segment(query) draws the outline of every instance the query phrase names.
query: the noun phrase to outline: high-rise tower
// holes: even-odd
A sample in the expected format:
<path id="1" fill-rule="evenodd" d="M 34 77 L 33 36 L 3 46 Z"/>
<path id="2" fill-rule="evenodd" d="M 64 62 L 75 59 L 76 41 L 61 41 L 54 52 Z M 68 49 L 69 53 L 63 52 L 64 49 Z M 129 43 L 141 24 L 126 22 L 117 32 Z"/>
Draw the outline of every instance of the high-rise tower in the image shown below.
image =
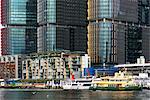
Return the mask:
<path id="1" fill-rule="evenodd" d="M 82 51 L 86 52 L 87 48 L 87 0 L 38 0 L 38 26 L 39 24 L 38 31 L 38 52 L 52 51 L 57 50 L 63 50 L 78 51 Z"/>
<path id="2" fill-rule="evenodd" d="M 1 48 L 2 55 L 13 54 L 23 54 L 32 53 L 37 51 L 37 35 L 36 37 L 37 29 L 37 1 L 35 0 L 1 0 L 1 8 L 2 24 L 4 28 L 2 29 L 1 36 L 2 47 Z"/>
<path id="3" fill-rule="evenodd" d="M 150 0 L 138 0 L 139 4 L 139 8 L 138 13 L 139 11 L 139 17 L 138 17 L 139 19 L 139 23 L 144 26 L 142 28 L 142 34 L 143 32 L 142 37 L 142 48 L 143 52 L 142 52 L 144 56 L 146 59 L 146 61 L 150 61 L 150 44 L 149 46 L 150 42 Z"/>
<path id="4" fill-rule="evenodd" d="M 132 63 L 136 62 L 136 59 L 143 54 L 144 51 L 142 47 L 143 44 L 142 39 L 144 32 L 145 28 L 147 31 L 147 27 L 143 27 L 149 23 L 149 9 L 148 11 L 149 0 L 89 0 L 88 3 L 88 18 L 89 22 L 88 29 L 88 52 L 91 57 L 94 64 L 113 63 L 128 63 L 126 62 Z M 143 9 L 141 9 L 141 4 L 143 7 Z"/>

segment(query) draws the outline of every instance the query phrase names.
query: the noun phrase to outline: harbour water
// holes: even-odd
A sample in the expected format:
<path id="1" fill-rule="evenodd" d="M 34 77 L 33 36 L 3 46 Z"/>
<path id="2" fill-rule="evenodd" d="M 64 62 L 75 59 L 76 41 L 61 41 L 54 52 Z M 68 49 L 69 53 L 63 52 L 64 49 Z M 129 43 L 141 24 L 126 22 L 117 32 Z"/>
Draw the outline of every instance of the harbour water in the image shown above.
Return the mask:
<path id="1" fill-rule="evenodd" d="M 19 89 L 0 89 L 0 100 L 150 100 L 150 90 L 134 91 L 98 91 L 80 90 L 71 91 L 55 90 L 45 90 L 41 89 L 31 90 L 27 89 L 23 90 Z"/>

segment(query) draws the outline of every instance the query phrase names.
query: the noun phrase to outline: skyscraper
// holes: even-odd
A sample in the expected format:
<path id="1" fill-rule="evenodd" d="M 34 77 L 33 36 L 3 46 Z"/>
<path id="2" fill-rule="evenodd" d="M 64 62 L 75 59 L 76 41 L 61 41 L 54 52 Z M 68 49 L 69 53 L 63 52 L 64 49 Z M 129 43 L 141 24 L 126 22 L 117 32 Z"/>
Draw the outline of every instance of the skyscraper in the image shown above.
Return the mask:
<path id="1" fill-rule="evenodd" d="M 1 50 L 2 55 L 11 54 L 25 54 L 35 52 L 37 51 L 37 30 L 37 1 L 35 0 L 1 0 L 1 10 L 2 24 L 4 27 L 1 31 Z"/>
<path id="2" fill-rule="evenodd" d="M 146 59 L 146 61 L 150 61 L 150 44 L 149 46 L 150 42 L 150 0 L 139 0 L 139 22 L 141 25 L 145 25 L 144 26 L 142 29 L 142 34 L 143 32 L 142 37 L 142 46 L 143 54 Z"/>
<path id="3" fill-rule="evenodd" d="M 87 48 L 87 0 L 38 0 L 38 26 L 39 24 L 38 31 L 38 52 L 52 51 L 57 50 L 63 50 L 78 51 L 82 51 L 86 52 Z"/>
<path id="4" fill-rule="evenodd" d="M 134 63 L 139 56 L 144 55 L 145 49 L 144 51 L 143 45 L 145 44 L 142 39 L 143 39 L 143 34 L 145 34 L 145 30 L 146 31 L 150 30 L 146 27 L 149 23 L 149 0 L 89 0 L 88 3 L 88 18 L 89 22 L 88 29 L 88 52 L 92 59 L 92 62 L 96 64 L 111 63 Z M 148 49 L 147 52 L 149 52 Z"/>

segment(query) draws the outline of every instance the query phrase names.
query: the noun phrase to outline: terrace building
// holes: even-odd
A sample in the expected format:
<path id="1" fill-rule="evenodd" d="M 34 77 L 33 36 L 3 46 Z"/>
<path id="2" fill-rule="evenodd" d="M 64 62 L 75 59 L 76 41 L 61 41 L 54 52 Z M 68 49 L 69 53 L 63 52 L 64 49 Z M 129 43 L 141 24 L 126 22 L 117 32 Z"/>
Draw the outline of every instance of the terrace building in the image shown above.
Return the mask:
<path id="1" fill-rule="evenodd" d="M 71 79 L 72 77 L 77 78 L 79 78 L 83 76 L 84 68 L 89 68 L 90 66 L 90 57 L 88 55 L 81 52 L 50 52 L 48 53 L 39 53 L 30 55 L 29 57 L 22 62 L 22 73 L 23 79 L 60 79 Z"/>

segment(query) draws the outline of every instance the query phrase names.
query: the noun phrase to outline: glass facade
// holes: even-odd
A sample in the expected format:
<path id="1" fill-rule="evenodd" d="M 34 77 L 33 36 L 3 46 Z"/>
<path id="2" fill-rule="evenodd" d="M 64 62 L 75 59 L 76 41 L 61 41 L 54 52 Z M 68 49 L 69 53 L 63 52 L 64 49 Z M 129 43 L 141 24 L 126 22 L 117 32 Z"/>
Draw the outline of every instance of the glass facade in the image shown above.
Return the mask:
<path id="1" fill-rule="evenodd" d="M 88 32 L 88 52 L 92 59 L 92 61 L 94 64 L 99 63 L 103 64 L 101 63 L 114 62 L 112 63 L 116 62 L 116 41 L 114 29 L 115 25 L 114 25 L 112 20 L 116 15 L 117 10 L 119 9 L 118 6 L 119 1 L 105 0 L 92 0 L 94 1 L 89 0 L 88 3 L 88 17 L 89 21 Z M 113 6 L 115 3 L 116 7 L 114 8 Z"/>
<path id="2" fill-rule="evenodd" d="M 2 46 L 4 47 L 2 51 L 5 52 L 2 54 L 25 54 L 34 52 L 38 51 L 35 49 L 37 49 L 36 44 L 37 46 L 37 35 L 36 37 L 37 27 L 36 29 L 37 25 L 37 4 L 36 0 L 3 0 L 2 3 L 2 10 L 3 8 L 2 15 L 2 25 L 5 26 L 5 29 L 3 30 L 2 31 L 3 34 L 7 34 L 2 37 L 7 36 L 6 40 L 2 41 L 5 42 L 7 42 Z"/>
<path id="3" fill-rule="evenodd" d="M 137 57 L 142 55 L 142 40 L 141 42 L 142 38 L 142 28 L 140 28 L 136 26 L 133 27 L 132 25 L 128 25 L 128 30 L 127 37 L 128 35 L 127 40 L 127 46 L 128 44 L 127 49 L 127 57 L 126 61 L 128 62 L 132 62 L 132 63 L 136 62 Z"/>
<path id="4" fill-rule="evenodd" d="M 56 26 L 53 24 L 56 24 L 56 0 L 38 0 L 38 21 L 39 25 L 38 30 L 38 51 L 51 51 L 56 50 Z M 47 24 L 50 23 L 52 24 Z"/>
<path id="5" fill-rule="evenodd" d="M 139 0 L 139 6 L 138 13 L 139 11 L 138 15 L 139 23 L 142 25 L 144 25 L 144 28 L 143 26 L 141 30 L 142 36 L 142 42 L 141 40 L 142 44 L 142 52 L 146 60 L 146 61 L 150 61 L 150 44 L 149 46 L 150 42 L 149 39 L 150 41 L 150 33 L 149 35 L 150 31 L 150 27 L 149 29 L 150 21 L 150 0 Z"/>
<path id="6" fill-rule="evenodd" d="M 139 13 L 139 18 L 138 16 L 139 20 L 140 18 L 139 23 L 149 25 L 150 23 L 150 17 L 149 19 L 150 15 L 150 10 L 149 12 L 150 7 L 149 9 L 150 4 L 150 0 L 139 0 L 139 11 L 138 9 Z"/>
<path id="7" fill-rule="evenodd" d="M 38 25 L 39 23 L 38 32 L 38 52 L 50 51 L 59 50 L 65 50 L 78 51 L 82 51 L 86 52 L 87 46 L 87 4 L 87 0 L 71 0 L 67 1 L 55 0 L 38 0 Z"/>
<path id="8" fill-rule="evenodd" d="M 125 63 L 129 62 L 130 63 L 135 63 L 137 58 L 141 55 L 142 55 L 142 28 L 138 26 L 140 25 L 139 21 L 141 21 L 139 17 L 140 15 L 139 4 L 140 0 L 89 0 L 88 3 L 88 18 L 89 22 L 88 29 L 88 53 L 91 57 L 92 63 L 95 64 L 103 64 L 105 63 L 110 64 Z"/>
<path id="9" fill-rule="evenodd" d="M 95 58 L 92 58 L 98 61 L 103 62 L 110 61 L 110 59 L 112 52 L 111 48 L 112 46 L 112 33 L 111 31 L 112 27 L 112 23 L 110 22 L 103 22 L 95 23 L 97 22 L 93 23 L 94 22 L 90 23 L 88 28 L 89 32 L 89 41 L 88 43 L 91 48 L 89 48 L 90 51 L 94 51 L 89 53 L 94 53 L 91 55 L 96 55 Z"/>
<path id="10" fill-rule="evenodd" d="M 38 42 L 39 40 L 38 45 L 39 51 L 52 51 L 56 50 L 56 27 L 54 25 L 50 25 L 49 27 L 44 26 L 46 27 L 39 27 L 38 30 L 38 34 L 39 32 L 38 37 Z"/>
<path id="11" fill-rule="evenodd" d="M 8 39 L 10 40 L 10 43 L 9 43 L 11 46 L 10 45 L 8 49 L 10 54 L 17 54 L 21 52 L 19 51 L 24 52 L 25 52 L 25 29 L 19 29 L 13 28 L 9 28 L 9 35 Z"/>
<path id="12" fill-rule="evenodd" d="M 39 24 L 44 23 L 48 23 L 46 22 L 52 23 L 56 23 L 56 0 L 37 0 L 38 2 L 38 22 Z"/>
<path id="13" fill-rule="evenodd" d="M 27 28 L 8 28 L 8 35 L 9 33 L 8 37 L 8 41 L 9 40 L 7 44 L 8 46 L 8 54 L 26 54 L 34 52 L 36 52 L 36 43 L 35 38 L 36 40 L 36 34 L 35 32 L 36 28 L 32 28 L 31 27 Z"/>

